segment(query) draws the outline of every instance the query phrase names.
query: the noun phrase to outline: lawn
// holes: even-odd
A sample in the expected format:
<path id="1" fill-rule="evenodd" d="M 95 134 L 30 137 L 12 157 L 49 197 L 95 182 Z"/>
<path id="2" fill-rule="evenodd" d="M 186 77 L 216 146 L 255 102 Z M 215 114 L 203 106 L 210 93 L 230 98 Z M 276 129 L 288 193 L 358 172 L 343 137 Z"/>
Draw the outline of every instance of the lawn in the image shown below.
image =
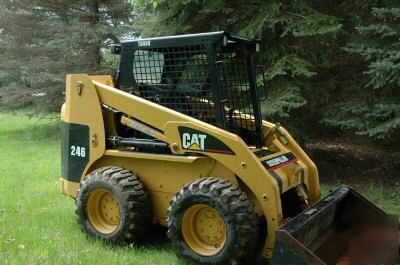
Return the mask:
<path id="1" fill-rule="evenodd" d="M 0 264 L 136 264 L 182 264 L 172 251 L 163 233 L 159 232 L 151 235 L 150 239 L 141 246 L 113 247 L 87 237 L 81 232 L 74 213 L 75 205 L 73 200 L 61 194 L 59 188 L 60 164 L 60 143 L 53 135 L 58 126 L 43 125 L 50 122 L 45 119 L 29 118 L 21 114 L 8 114 L 0 113 Z"/>
<path id="2" fill-rule="evenodd" d="M 30 119 L 24 114 L 10 114 L 0 113 L 0 264 L 156 264 L 185 264 L 176 258 L 163 232 L 157 231 L 152 233 L 144 244 L 140 246 L 113 247 L 87 237 L 80 231 L 74 212 L 75 206 L 73 200 L 61 194 L 59 190 L 60 162 L 60 145 L 57 136 L 57 125 L 46 125 L 50 120 L 34 118 Z M 368 185 L 364 190 L 367 196 L 379 205 L 390 212 L 400 214 L 400 186 L 396 187 L 392 194 L 386 194 L 384 187 Z M 327 193 L 331 186 L 323 185 L 323 194 Z"/>

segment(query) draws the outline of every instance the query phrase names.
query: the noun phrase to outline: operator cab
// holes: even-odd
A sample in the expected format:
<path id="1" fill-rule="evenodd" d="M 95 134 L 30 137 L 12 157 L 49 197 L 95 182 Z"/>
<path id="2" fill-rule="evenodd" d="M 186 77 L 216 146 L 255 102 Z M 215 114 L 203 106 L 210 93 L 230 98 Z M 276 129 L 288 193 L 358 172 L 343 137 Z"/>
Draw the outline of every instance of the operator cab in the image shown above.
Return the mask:
<path id="1" fill-rule="evenodd" d="M 247 144 L 259 146 L 263 145 L 262 120 L 259 102 L 266 98 L 266 92 L 260 92 L 257 86 L 255 68 L 253 61 L 254 54 L 259 51 L 259 41 L 235 37 L 226 32 L 213 32 L 209 33 L 183 35 L 157 38 L 139 39 L 126 41 L 112 47 L 113 53 L 121 54 L 120 65 L 116 83 L 118 88 L 202 121 L 239 135 Z M 260 99 L 259 94 L 264 94 Z"/>

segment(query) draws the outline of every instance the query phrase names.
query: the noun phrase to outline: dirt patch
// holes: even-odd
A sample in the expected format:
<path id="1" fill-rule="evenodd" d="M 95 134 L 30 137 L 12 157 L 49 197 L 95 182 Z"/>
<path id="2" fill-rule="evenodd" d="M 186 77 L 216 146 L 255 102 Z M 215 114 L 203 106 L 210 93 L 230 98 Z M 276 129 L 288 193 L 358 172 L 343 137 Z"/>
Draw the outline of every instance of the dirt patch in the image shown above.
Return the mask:
<path id="1" fill-rule="evenodd" d="M 318 139 L 310 140 L 306 145 L 306 149 L 309 154 L 319 169 L 320 179 L 322 183 L 331 183 L 335 184 L 342 183 L 350 185 L 356 188 L 359 188 L 372 183 L 382 185 L 391 189 L 397 182 L 400 182 L 400 150 L 397 148 L 389 152 L 387 148 L 382 148 L 371 142 L 367 141 L 355 141 L 351 139 L 335 138 L 337 139 Z"/>

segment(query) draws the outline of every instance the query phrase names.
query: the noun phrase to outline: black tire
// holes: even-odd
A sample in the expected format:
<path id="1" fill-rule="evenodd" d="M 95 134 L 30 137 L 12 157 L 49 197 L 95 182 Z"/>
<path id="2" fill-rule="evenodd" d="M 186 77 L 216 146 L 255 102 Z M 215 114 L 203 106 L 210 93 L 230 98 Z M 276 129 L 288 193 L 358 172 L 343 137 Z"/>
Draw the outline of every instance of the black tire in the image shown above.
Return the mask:
<path id="1" fill-rule="evenodd" d="M 229 264 L 242 263 L 249 264 L 257 258 L 257 245 L 259 233 L 259 222 L 254 210 L 254 206 L 245 193 L 236 185 L 226 180 L 215 178 L 204 178 L 196 180 L 182 188 L 174 197 L 171 202 L 167 212 L 168 218 L 168 236 L 172 241 L 175 252 L 180 257 L 193 262 L 201 264 Z M 182 219 L 186 211 L 195 205 L 208 205 L 216 210 L 223 219 L 226 227 L 226 239 L 221 250 L 212 256 L 199 254 L 190 247 L 185 240 L 181 226 Z"/>
<path id="2" fill-rule="evenodd" d="M 104 167 L 96 170 L 87 175 L 81 184 L 81 186 L 77 193 L 76 204 L 77 206 L 76 213 L 78 217 L 78 222 L 85 233 L 110 243 L 117 244 L 129 243 L 139 240 L 146 230 L 151 221 L 152 210 L 150 198 L 144 186 L 136 176 L 131 172 L 122 168 L 116 167 Z M 97 190 L 105 190 L 112 194 L 113 199 L 118 203 L 120 217 L 116 229 L 110 233 L 103 233 L 95 228 L 91 223 L 88 217 L 87 209 L 89 197 Z"/>

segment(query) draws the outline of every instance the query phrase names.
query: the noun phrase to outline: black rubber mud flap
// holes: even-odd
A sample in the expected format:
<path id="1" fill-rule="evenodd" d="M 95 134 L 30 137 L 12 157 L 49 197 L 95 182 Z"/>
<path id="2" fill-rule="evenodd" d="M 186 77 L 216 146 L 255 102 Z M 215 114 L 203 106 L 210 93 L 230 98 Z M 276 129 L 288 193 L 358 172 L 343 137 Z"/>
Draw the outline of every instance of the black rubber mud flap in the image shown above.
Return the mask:
<path id="1" fill-rule="evenodd" d="M 398 257 L 399 249 L 399 225 L 397 217 L 387 214 L 350 187 L 346 186 L 341 186 L 320 201 L 291 220 L 276 231 L 276 240 L 270 265 L 295 264 L 299 265 L 352 264 L 393 264 Z M 385 241 L 385 246 L 380 249 L 380 253 L 369 250 L 373 244 L 377 244 L 377 248 L 382 245 Z"/>

